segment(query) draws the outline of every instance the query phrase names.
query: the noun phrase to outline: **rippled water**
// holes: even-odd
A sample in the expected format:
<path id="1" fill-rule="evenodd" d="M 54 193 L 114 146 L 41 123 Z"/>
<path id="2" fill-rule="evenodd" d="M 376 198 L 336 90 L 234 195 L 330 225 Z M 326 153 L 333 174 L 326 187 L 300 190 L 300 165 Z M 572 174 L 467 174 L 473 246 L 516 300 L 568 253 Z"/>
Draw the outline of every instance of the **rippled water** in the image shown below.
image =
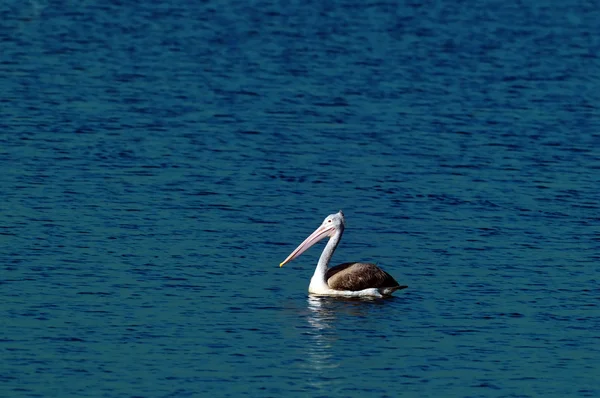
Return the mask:
<path id="1" fill-rule="evenodd" d="M 600 94 L 600 14 L 595 4 L 550 1 L 527 4 L 488 1 L 455 3 L 275 2 L 135 3 L 8 2 L 1 6 L 0 117 L 0 257 L 1 261 L 0 396 L 78 396 L 371 396 L 460 397 L 599 396 L 600 362 L 599 270 Z M 352 300 L 309 297 L 307 287 L 321 249 L 317 246 L 281 269 L 277 265 L 329 214 L 343 208 L 348 226 L 333 261 L 374 261 L 409 288 L 386 300 Z"/>

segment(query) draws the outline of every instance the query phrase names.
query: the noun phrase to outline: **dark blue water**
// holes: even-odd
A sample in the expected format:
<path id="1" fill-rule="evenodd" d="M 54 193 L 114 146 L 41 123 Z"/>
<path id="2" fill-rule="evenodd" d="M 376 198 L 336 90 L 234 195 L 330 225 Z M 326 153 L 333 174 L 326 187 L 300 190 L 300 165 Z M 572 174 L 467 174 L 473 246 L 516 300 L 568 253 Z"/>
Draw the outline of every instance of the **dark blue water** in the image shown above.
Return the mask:
<path id="1" fill-rule="evenodd" d="M 0 397 L 363 396 L 386 397 L 599 397 L 600 351 L 600 208 L 598 190 L 600 179 L 600 9 L 592 2 L 357 2 L 125 2 L 4 2 L 0 7 L 0 315 Z M 348 226 L 333 261 L 374 261 L 408 287 L 390 299 L 366 301 L 308 297 L 307 287 L 321 249 L 316 247 L 282 269 L 277 266 L 330 212 L 345 212 Z"/>

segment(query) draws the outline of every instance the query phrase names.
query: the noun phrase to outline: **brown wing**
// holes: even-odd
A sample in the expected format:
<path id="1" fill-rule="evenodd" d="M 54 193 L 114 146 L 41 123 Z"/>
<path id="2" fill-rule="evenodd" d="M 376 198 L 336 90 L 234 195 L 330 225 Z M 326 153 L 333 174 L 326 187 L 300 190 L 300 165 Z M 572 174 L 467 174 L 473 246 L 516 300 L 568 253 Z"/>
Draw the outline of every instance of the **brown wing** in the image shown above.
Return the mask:
<path id="1" fill-rule="evenodd" d="M 343 263 L 327 270 L 325 278 L 330 288 L 336 290 L 358 291 L 370 288 L 398 287 L 400 286 L 394 278 L 386 272 L 382 270 L 374 264 L 368 263 Z"/>

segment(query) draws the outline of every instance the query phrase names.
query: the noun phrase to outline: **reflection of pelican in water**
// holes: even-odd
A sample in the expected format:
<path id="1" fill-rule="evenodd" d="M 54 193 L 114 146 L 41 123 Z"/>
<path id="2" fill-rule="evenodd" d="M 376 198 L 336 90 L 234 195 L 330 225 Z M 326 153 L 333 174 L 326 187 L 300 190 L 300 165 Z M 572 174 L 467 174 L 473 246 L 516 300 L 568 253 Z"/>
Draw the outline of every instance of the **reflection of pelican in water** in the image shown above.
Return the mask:
<path id="1" fill-rule="evenodd" d="M 308 312 L 306 316 L 307 322 L 310 327 L 310 332 L 306 333 L 307 337 L 307 344 L 304 348 L 308 367 L 307 382 L 314 391 L 315 395 L 329 396 L 343 388 L 347 381 L 339 376 L 344 373 L 343 353 L 349 350 L 361 352 L 361 348 L 355 346 L 351 330 L 339 327 L 348 322 L 356 326 L 363 324 L 361 320 L 391 302 L 387 300 L 383 301 L 371 298 L 352 298 L 328 297 L 309 295 L 307 299 L 307 306 Z M 376 325 L 370 325 L 377 329 Z"/>
<path id="2" fill-rule="evenodd" d="M 387 328 L 381 324 L 388 319 L 390 310 L 389 306 L 399 302 L 393 299 L 387 300 L 382 300 L 371 298 L 346 298 L 309 295 L 307 299 L 307 308 L 306 319 L 310 330 L 304 334 L 304 342 L 303 351 L 306 356 L 306 371 L 305 380 L 313 390 L 311 396 L 330 396 L 347 388 L 350 381 L 345 376 L 348 372 L 357 371 L 361 368 L 362 363 L 349 366 L 346 359 L 353 358 L 361 358 L 368 362 L 370 357 L 377 357 L 377 350 L 386 345 L 384 339 L 370 340 L 368 345 L 356 343 L 362 341 L 360 335 L 367 339 L 371 336 L 382 337 L 382 331 Z M 384 356 L 384 360 L 389 359 Z"/>
<path id="3" fill-rule="evenodd" d="M 312 329 L 310 335 L 315 341 L 315 345 L 310 348 L 319 351 L 328 350 L 333 342 L 339 341 L 340 337 L 338 334 L 339 330 L 336 326 L 339 317 L 344 318 L 361 318 L 366 316 L 373 309 L 372 305 L 379 305 L 384 304 L 374 299 L 343 299 L 309 295 L 307 299 L 308 309 L 307 321 Z"/>
<path id="4" fill-rule="evenodd" d="M 308 378 L 309 384 L 315 389 L 324 393 L 329 393 L 338 385 L 338 381 L 332 378 L 327 377 L 327 374 L 340 366 L 340 361 L 333 358 L 333 345 L 338 338 L 336 331 L 331 325 L 335 320 L 335 312 L 328 308 L 322 298 L 314 296 L 308 296 L 308 312 L 307 320 L 312 329 L 310 336 L 311 343 L 307 347 L 308 360 L 312 374 Z"/>
<path id="5" fill-rule="evenodd" d="M 321 255 L 309 286 L 309 293 L 327 296 L 363 297 L 382 297 L 391 295 L 394 291 L 408 287 L 399 284 L 392 276 L 375 265 L 370 263 L 353 262 L 341 264 L 328 269 L 329 263 L 344 231 L 345 225 L 345 219 L 341 209 L 338 213 L 329 215 L 318 228 L 295 249 L 280 265 L 281 266 L 291 261 L 322 239 L 326 237 L 330 238 Z"/>
<path id="6" fill-rule="evenodd" d="M 308 308 L 310 311 L 308 318 L 308 321 L 311 326 L 318 331 L 331 328 L 331 322 L 335 317 L 335 313 L 328 308 L 326 308 L 323 301 L 324 299 L 317 296 L 308 296 Z"/>

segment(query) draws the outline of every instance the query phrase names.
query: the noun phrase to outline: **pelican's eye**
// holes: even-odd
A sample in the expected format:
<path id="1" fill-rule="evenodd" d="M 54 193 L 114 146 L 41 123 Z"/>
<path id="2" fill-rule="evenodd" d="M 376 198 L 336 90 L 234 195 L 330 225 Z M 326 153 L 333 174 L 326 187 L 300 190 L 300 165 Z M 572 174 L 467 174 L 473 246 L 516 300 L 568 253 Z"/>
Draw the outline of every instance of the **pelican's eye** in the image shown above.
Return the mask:
<path id="1" fill-rule="evenodd" d="M 332 220 L 330 219 L 328 221 L 330 224 Z"/>

